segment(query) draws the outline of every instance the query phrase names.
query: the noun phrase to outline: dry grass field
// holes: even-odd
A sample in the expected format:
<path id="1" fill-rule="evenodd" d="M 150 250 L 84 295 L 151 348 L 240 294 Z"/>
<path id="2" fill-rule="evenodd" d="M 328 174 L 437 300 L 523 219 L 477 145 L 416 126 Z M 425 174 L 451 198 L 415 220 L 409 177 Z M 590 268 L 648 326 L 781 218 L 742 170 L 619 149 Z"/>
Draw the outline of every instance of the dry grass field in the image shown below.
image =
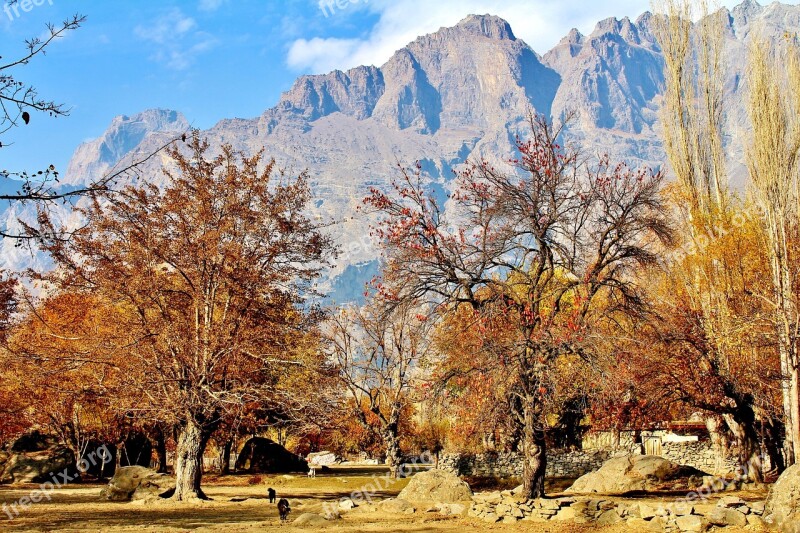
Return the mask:
<path id="1" fill-rule="evenodd" d="M 236 532 L 318 530 L 318 526 L 294 527 L 290 522 L 304 512 L 322 513 L 324 504 L 345 497 L 380 478 L 385 472 L 380 468 L 339 469 L 312 479 L 299 476 L 263 476 L 259 479 L 247 476 L 206 477 L 205 490 L 212 501 L 176 504 L 168 501 L 153 504 L 104 502 L 98 499 L 101 485 L 74 485 L 55 490 L 50 501 L 44 500 L 29 507 L 11 521 L 5 514 L 0 515 L 0 531 L 19 532 L 23 531 L 94 532 Z M 592 524 L 519 522 L 515 524 L 487 524 L 475 518 L 446 517 L 422 508 L 413 514 L 390 514 L 376 511 L 367 504 L 342 515 L 342 519 L 329 522 L 325 529 L 333 533 L 380 532 L 402 532 L 415 533 L 464 531 L 553 532 L 577 533 L 602 530 L 611 533 L 632 531 L 623 524 L 599 529 Z M 267 486 L 275 488 L 279 496 L 288 498 L 293 506 L 289 524 L 282 526 L 279 521 L 276 506 L 269 504 L 266 495 Z M 0 487 L 0 503 L 8 505 L 29 494 L 37 486 L 13 487 Z M 395 481 L 374 495 L 376 500 L 395 496 L 406 484 L 408 479 Z M 648 495 L 644 500 L 653 503 L 673 500 L 677 495 Z M 735 493 L 747 500 L 763 499 L 765 495 L 754 493 Z M 725 528 L 726 533 L 736 533 L 735 528 Z M 714 498 L 707 503 L 713 506 Z"/>

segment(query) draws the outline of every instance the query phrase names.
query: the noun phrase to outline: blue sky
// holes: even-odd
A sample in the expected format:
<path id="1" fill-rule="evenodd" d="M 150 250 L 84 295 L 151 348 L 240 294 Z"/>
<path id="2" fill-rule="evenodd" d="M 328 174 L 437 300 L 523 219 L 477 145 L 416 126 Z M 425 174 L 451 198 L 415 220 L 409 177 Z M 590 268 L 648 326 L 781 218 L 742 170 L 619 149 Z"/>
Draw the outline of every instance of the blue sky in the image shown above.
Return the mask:
<path id="1" fill-rule="evenodd" d="M 30 125 L 4 134 L 2 141 L 13 145 L 0 149 L 0 168 L 11 170 L 37 169 L 52 163 L 62 170 L 78 143 L 102 134 L 114 116 L 159 107 L 182 111 L 193 125 L 204 129 L 224 118 L 257 116 L 273 105 L 298 75 L 366 64 L 382 65 L 395 50 L 419 36 L 456 23 L 470 13 L 492 13 L 508 19 L 518 37 L 525 39 L 538 53 L 544 53 L 574 26 L 587 34 L 598 20 L 611 16 L 636 18 L 650 6 L 646 0 L 589 1 L 581 0 L 325 0 L 292 0 L 270 1 L 242 0 L 81 1 L 73 0 L 29 0 L 28 10 L 0 12 L 0 54 L 5 62 L 24 52 L 23 40 L 42 34 L 47 22 L 58 22 L 76 13 L 88 16 L 85 25 L 51 47 L 48 54 L 13 72 L 19 79 L 35 85 L 43 97 L 64 103 L 72 109 L 70 117 L 53 119 L 35 114 Z"/>

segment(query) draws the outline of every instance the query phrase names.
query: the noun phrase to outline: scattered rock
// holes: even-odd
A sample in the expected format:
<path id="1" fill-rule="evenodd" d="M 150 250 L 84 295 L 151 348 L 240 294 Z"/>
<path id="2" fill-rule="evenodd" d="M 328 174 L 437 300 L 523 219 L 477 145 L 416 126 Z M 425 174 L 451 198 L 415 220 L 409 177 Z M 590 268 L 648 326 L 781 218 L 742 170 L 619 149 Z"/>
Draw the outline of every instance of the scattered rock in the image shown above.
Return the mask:
<path id="1" fill-rule="evenodd" d="M 554 520 L 561 520 L 559 521 L 568 520 L 574 520 L 577 515 L 576 510 L 571 507 L 565 507 L 558 511 L 553 517 Z"/>
<path id="2" fill-rule="evenodd" d="M 446 516 L 464 516 L 467 511 L 467 506 L 463 504 L 459 503 L 437 503 L 436 507 L 439 514 Z"/>
<path id="3" fill-rule="evenodd" d="M 732 508 L 737 508 L 745 505 L 745 502 L 740 498 L 733 496 L 723 496 L 717 503 L 717 507 Z"/>
<path id="4" fill-rule="evenodd" d="M 706 515 L 707 520 L 712 524 L 718 526 L 735 526 L 742 527 L 747 524 L 747 519 L 745 515 L 737 510 L 720 507 L 716 507 Z"/>
<path id="5" fill-rule="evenodd" d="M 656 516 L 656 510 L 650 506 L 641 502 L 638 507 L 639 512 L 638 515 L 641 518 L 645 520 L 650 520 Z"/>
<path id="6" fill-rule="evenodd" d="M 705 532 L 709 526 L 708 522 L 702 517 L 695 515 L 685 515 L 676 517 L 676 524 L 679 530 L 683 532 L 700 533 Z"/>
<path id="7" fill-rule="evenodd" d="M 399 498 L 391 498 L 393 499 L 382 500 L 378 505 L 382 511 L 389 513 L 398 513 L 396 514 L 404 513 L 410 509 L 413 513 L 415 510 L 412 504 L 407 500 Z"/>
<path id="8" fill-rule="evenodd" d="M 597 525 L 601 527 L 614 524 L 623 520 L 621 517 L 615 510 L 608 510 L 603 512 L 597 520 Z"/>
<path id="9" fill-rule="evenodd" d="M 357 505 L 355 503 L 352 499 L 347 498 L 339 501 L 338 506 L 339 509 L 345 511 L 354 509 Z"/>
<path id="10" fill-rule="evenodd" d="M 626 521 L 627 526 L 634 531 L 646 531 L 649 527 L 649 523 L 641 518 L 635 517 L 629 517 Z"/>

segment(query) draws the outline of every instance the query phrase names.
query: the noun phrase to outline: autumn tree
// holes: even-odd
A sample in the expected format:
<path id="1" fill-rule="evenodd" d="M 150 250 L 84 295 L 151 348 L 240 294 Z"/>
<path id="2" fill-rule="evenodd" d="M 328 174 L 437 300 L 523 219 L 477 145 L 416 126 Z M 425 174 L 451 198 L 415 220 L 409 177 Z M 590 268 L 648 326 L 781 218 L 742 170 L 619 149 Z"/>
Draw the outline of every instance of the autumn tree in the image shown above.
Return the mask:
<path id="1" fill-rule="evenodd" d="M 781 43 L 775 43 L 756 35 L 750 43 L 748 72 L 749 114 L 752 127 L 752 142 L 747 151 L 747 160 L 754 197 L 763 216 L 765 250 L 769 259 L 771 271 L 771 288 L 764 294 L 773 307 L 773 321 L 781 364 L 784 418 L 786 429 L 786 453 L 790 466 L 800 458 L 800 356 L 798 352 L 800 325 L 800 273 L 797 267 L 800 237 L 800 118 L 800 48 L 794 36 Z"/>
<path id="2" fill-rule="evenodd" d="M 116 311 L 92 295 L 61 293 L 47 298 L 35 306 L 29 306 L 26 298 L 24 314 L 8 339 L 5 352 L 0 357 L 4 377 L 13 382 L 16 393 L 23 397 L 31 410 L 30 421 L 59 437 L 64 444 L 71 448 L 78 460 L 83 457 L 92 442 L 118 442 L 118 430 L 122 416 L 115 408 L 120 403 L 119 376 L 128 371 L 125 357 L 115 346 L 120 334 L 114 331 L 117 320 Z"/>
<path id="3" fill-rule="evenodd" d="M 390 278 L 404 281 L 387 289 L 395 299 L 432 299 L 446 305 L 465 303 L 477 309 L 500 309 L 512 315 L 517 333 L 513 349 L 505 355 L 507 374 L 515 380 L 513 414 L 522 429 L 524 495 L 534 498 L 544 495 L 546 448 L 543 429 L 543 409 L 549 375 L 565 356 L 592 357 L 591 345 L 585 342 L 586 331 L 615 311 L 635 312 L 641 301 L 630 275 L 636 266 L 655 262 L 655 245 L 672 239 L 660 196 L 661 174 L 645 170 L 633 171 L 602 158 L 594 167 L 585 164 L 578 150 L 558 144 L 560 129 L 541 117 L 531 117 L 531 139 L 517 142 L 518 156 L 512 173 L 501 170 L 482 160 L 460 174 L 457 189 L 452 196 L 453 212 L 445 212 L 425 189 L 421 174 L 405 172 L 392 193 L 375 190 L 366 201 L 385 217 L 378 230 L 385 247 Z"/>
<path id="4" fill-rule="evenodd" d="M 666 81 L 662 111 L 664 127 L 664 145 L 676 180 L 679 199 L 675 205 L 684 238 L 679 247 L 690 252 L 671 265 L 673 272 L 684 275 L 671 277 L 675 284 L 665 291 L 669 294 L 682 294 L 688 299 L 679 305 L 687 311 L 703 330 L 703 357 L 724 371 L 718 375 L 729 392 L 738 391 L 733 375 L 724 370 L 735 353 L 731 332 L 742 331 L 738 324 L 747 323 L 748 315 L 759 312 L 762 304 L 753 301 L 753 294 L 760 289 L 751 276 L 743 286 L 736 269 L 749 267 L 732 254 L 726 254 L 719 242 L 735 249 L 737 244 L 729 237 L 743 229 L 742 221 L 753 217 L 746 210 L 753 206 L 741 202 L 728 190 L 726 162 L 722 140 L 722 130 L 728 109 L 725 92 L 726 65 L 729 60 L 725 55 L 725 15 L 722 10 L 711 13 L 707 1 L 665 0 L 657 3 L 657 15 L 654 19 L 655 34 L 664 55 Z M 792 463 L 793 420 L 790 411 L 790 391 L 784 393 L 786 436 L 786 458 Z M 727 397 L 736 407 L 707 404 L 709 413 L 715 413 L 717 408 L 738 410 L 742 413 L 752 409 L 752 396 L 736 393 L 738 400 Z M 744 428 L 732 420 L 728 414 L 728 427 L 742 439 L 752 441 L 754 428 Z M 757 374 L 760 366 L 769 366 L 768 362 L 751 361 L 751 370 Z M 781 350 L 788 370 L 790 355 L 785 341 Z M 765 110 L 752 108 L 764 124 Z M 762 128 L 764 138 L 773 138 L 773 130 Z M 751 309 L 744 309 L 738 304 L 745 301 L 755 304 Z M 755 418 L 747 416 L 753 425 Z M 761 94 L 756 100 L 764 101 Z"/>
<path id="5" fill-rule="evenodd" d="M 396 477 L 402 458 L 400 445 L 402 418 L 411 401 L 411 394 L 415 382 L 419 377 L 420 367 L 431 355 L 432 346 L 429 337 L 432 326 L 425 313 L 411 301 L 396 303 L 382 302 L 379 296 L 364 308 L 349 307 L 341 309 L 330 318 L 326 334 L 329 352 L 338 370 L 340 380 L 355 408 L 355 415 L 365 428 L 371 427 L 370 418 L 375 417 L 379 423 L 381 440 L 391 473 Z"/>
<path id="6" fill-rule="evenodd" d="M 520 443 L 521 433 L 509 407 L 509 401 L 514 401 L 511 391 L 516 382 L 510 378 L 506 369 L 506 356 L 513 348 L 515 330 L 512 317 L 507 313 L 500 312 L 490 313 L 467 304 L 459 304 L 448 310 L 437 324 L 434 340 L 439 354 L 430 381 L 425 388 L 427 402 L 445 405 L 451 415 L 458 420 L 458 431 L 454 432 L 452 442 L 458 448 L 480 451 L 516 451 Z"/>
<path id="7" fill-rule="evenodd" d="M 175 501 L 204 496 L 201 489 L 202 457 L 207 443 L 227 413 L 255 400 L 283 401 L 274 386 L 293 368 L 303 366 L 305 354 L 294 349 L 294 340 L 315 321 L 317 315 L 304 305 L 306 292 L 332 252 L 330 240 L 305 215 L 310 195 L 305 174 L 293 179 L 277 173 L 274 161 L 263 162 L 262 154 L 248 157 L 223 145 L 218 156 L 209 156 L 209 145 L 195 133 L 186 152 L 173 148 L 168 152 L 175 164 L 164 170 L 168 182 L 162 190 L 149 183 L 115 192 L 79 211 L 88 223 L 70 241 L 52 241 L 48 248 L 58 267 L 51 281 L 67 289 L 94 293 L 122 309 L 119 320 L 134 371 L 120 377 L 140 413 L 177 429 Z"/>

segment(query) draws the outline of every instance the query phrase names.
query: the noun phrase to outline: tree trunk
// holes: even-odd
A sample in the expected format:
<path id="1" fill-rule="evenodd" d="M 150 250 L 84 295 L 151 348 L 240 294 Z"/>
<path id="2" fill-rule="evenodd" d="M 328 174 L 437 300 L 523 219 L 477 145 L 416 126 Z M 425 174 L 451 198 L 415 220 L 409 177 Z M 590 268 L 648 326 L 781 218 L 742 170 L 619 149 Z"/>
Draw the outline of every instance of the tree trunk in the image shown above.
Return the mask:
<path id="1" fill-rule="evenodd" d="M 125 444 L 124 440 L 120 440 L 122 441 L 117 442 L 116 447 L 115 471 L 120 469 L 122 465 L 122 460 L 123 452 L 125 448 Z"/>
<path id="2" fill-rule="evenodd" d="M 723 415 L 724 420 L 736 438 L 739 450 L 739 467 L 744 478 L 749 481 L 763 483 L 763 468 L 755 416 L 752 406 L 744 404 L 738 406 L 734 413 Z"/>
<path id="3" fill-rule="evenodd" d="M 160 425 L 156 427 L 154 438 L 154 447 L 158 463 L 157 473 L 168 473 L 168 467 L 166 442 L 166 438 L 163 429 Z"/>
<path id="4" fill-rule="evenodd" d="M 724 473 L 725 460 L 729 453 L 727 439 L 722 429 L 723 421 L 719 415 L 714 414 L 706 418 L 705 422 L 710 438 L 715 457 L 715 463 L 714 474 L 720 474 Z"/>
<path id="5" fill-rule="evenodd" d="M 795 452 L 795 448 L 797 444 L 795 440 L 796 419 L 794 405 L 797 400 L 792 398 L 793 383 L 796 383 L 797 371 L 792 372 L 791 363 L 791 351 L 787 346 L 788 340 L 779 325 L 779 345 L 780 365 L 782 377 L 782 400 L 784 415 L 783 423 L 785 428 L 784 447 L 785 462 L 787 467 L 793 465 L 796 459 Z"/>
<path id="6" fill-rule="evenodd" d="M 523 430 L 523 453 L 524 457 L 523 468 L 523 493 L 530 499 L 541 498 L 545 496 L 546 448 L 544 434 L 538 427 L 538 411 L 536 399 L 532 397 L 528 397 L 523 408 L 524 425 Z"/>
<path id="7" fill-rule="evenodd" d="M 786 469 L 782 451 L 783 433 L 783 429 L 781 421 L 771 417 L 762 422 L 762 439 L 766 453 L 770 461 L 770 473 L 779 475 Z"/>
<path id="8" fill-rule="evenodd" d="M 230 462 L 233 443 L 233 439 L 227 439 L 224 446 L 222 451 L 221 462 L 221 474 L 226 475 L 230 474 Z"/>
<path id="9" fill-rule="evenodd" d="M 792 460 L 793 459 L 792 465 L 800 459 L 800 378 L 797 360 L 798 356 L 797 351 L 793 349 L 793 357 L 790 366 L 790 410 L 792 422 L 792 437 L 791 441 L 793 446 Z M 790 428 L 786 429 L 788 436 Z"/>
<path id="10" fill-rule="evenodd" d="M 384 446 L 386 454 L 386 464 L 389 466 L 391 478 L 398 478 L 398 470 L 402 460 L 402 456 L 399 443 L 398 429 L 399 425 L 400 411 L 399 407 L 393 407 L 390 417 L 382 430 Z"/>
<path id="11" fill-rule="evenodd" d="M 202 429 L 195 420 L 189 419 L 181 429 L 178 438 L 175 462 L 176 487 L 173 499 L 177 501 L 186 501 L 194 498 L 207 499 L 200 486 L 202 475 L 202 459 L 207 438 Z"/>

